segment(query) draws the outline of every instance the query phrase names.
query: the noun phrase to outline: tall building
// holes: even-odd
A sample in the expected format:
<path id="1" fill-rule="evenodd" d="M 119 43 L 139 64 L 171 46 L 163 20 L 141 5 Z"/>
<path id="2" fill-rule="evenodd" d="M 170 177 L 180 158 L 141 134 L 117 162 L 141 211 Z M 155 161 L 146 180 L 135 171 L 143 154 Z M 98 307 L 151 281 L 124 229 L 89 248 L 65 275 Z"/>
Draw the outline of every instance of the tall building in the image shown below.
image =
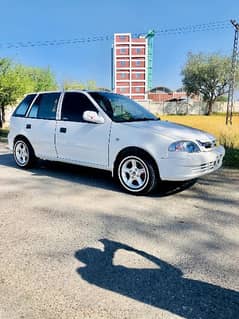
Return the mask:
<path id="1" fill-rule="evenodd" d="M 152 55 L 150 60 L 149 53 L 150 55 L 148 44 L 149 42 L 148 35 L 144 36 L 140 36 L 137 38 L 133 38 L 130 33 L 118 33 L 114 34 L 114 38 L 112 64 L 112 88 L 114 92 L 125 95 L 135 100 L 147 100 L 147 95 L 146 91 L 150 89 L 149 84 L 151 80 L 152 70 L 152 63 L 151 65 Z"/>

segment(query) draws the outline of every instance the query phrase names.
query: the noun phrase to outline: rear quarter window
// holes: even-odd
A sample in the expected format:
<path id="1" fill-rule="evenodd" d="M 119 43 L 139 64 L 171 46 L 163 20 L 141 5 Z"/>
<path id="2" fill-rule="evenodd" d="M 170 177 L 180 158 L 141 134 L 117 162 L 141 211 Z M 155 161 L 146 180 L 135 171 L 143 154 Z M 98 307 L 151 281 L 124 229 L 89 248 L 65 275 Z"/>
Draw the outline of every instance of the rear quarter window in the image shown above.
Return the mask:
<path id="1" fill-rule="evenodd" d="M 34 118 L 50 120 L 54 120 L 56 119 L 56 115 L 59 97 L 60 97 L 60 93 L 55 92 L 57 93 L 45 93 L 39 94 L 35 101 L 34 102 L 28 115 L 29 118 Z"/>
<path id="2" fill-rule="evenodd" d="M 28 110 L 36 95 L 37 94 L 29 94 L 31 95 L 27 95 L 17 107 L 13 114 L 13 116 L 18 117 L 24 117 L 26 114 Z"/>

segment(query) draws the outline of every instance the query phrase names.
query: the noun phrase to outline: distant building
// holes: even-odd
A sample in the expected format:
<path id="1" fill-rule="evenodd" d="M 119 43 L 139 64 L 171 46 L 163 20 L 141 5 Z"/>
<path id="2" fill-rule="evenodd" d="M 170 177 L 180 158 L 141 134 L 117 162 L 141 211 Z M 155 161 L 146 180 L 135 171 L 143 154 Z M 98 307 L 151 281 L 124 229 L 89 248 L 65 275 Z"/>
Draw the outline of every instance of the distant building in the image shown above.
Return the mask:
<path id="1" fill-rule="evenodd" d="M 178 91 L 173 91 L 167 87 L 159 86 L 152 89 L 148 92 L 148 99 L 153 101 L 154 102 L 176 101 L 185 100 L 187 99 L 187 96 L 186 92 L 181 89 L 177 90 Z"/>
<path id="2" fill-rule="evenodd" d="M 148 80 L 148 75 L 149 71 L 153 71 L 149 67 L 149 52 L 148 47 L 149 39 L 148 41 L 149 36 L 140 36 L 136 38 L 132 38 L 131 33 L 118 33 L 114 35 L 114 42 L 112 52 L 112 88 L 114 92 L 125 95 L 135 100 L 147 100 Z"/>

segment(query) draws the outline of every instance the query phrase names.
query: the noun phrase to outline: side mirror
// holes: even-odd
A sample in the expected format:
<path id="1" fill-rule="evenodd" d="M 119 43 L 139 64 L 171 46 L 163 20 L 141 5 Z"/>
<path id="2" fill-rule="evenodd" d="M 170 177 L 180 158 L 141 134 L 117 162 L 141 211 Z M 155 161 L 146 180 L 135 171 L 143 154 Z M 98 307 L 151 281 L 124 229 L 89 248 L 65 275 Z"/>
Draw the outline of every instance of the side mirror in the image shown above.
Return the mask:
<path id="1" fill-rule="evenodd" d="M 104 122 L 104 118 L 96 112 L 94 111 L 86 111 L 83 113 L 83 117 L 84 121 L 98 124 L 103 124 Z"/>

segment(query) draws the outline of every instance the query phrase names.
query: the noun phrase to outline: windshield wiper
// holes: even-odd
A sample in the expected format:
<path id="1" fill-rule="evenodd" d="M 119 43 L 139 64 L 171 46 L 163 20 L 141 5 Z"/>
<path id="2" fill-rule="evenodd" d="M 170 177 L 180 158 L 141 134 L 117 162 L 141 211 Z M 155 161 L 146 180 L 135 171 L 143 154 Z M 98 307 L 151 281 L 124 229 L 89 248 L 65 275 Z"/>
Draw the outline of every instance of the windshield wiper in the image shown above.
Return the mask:
<path id="1" fill-rule="evenodd" d="M 131 122 L 146 121 L 157 121 L 161 119 L 159 118 L 149 118 L 143 117 L 141 118 L 137 118 L 121 119 L 117 119 L 116 122 Z"/>
<path id="2" fill-rule="evenodd" d="M 135 118 L 128 120 L 131 121 L 157 121 L 160 119 L 154 118 L 149 118 L 144 117 L 140 118 Z"/>

